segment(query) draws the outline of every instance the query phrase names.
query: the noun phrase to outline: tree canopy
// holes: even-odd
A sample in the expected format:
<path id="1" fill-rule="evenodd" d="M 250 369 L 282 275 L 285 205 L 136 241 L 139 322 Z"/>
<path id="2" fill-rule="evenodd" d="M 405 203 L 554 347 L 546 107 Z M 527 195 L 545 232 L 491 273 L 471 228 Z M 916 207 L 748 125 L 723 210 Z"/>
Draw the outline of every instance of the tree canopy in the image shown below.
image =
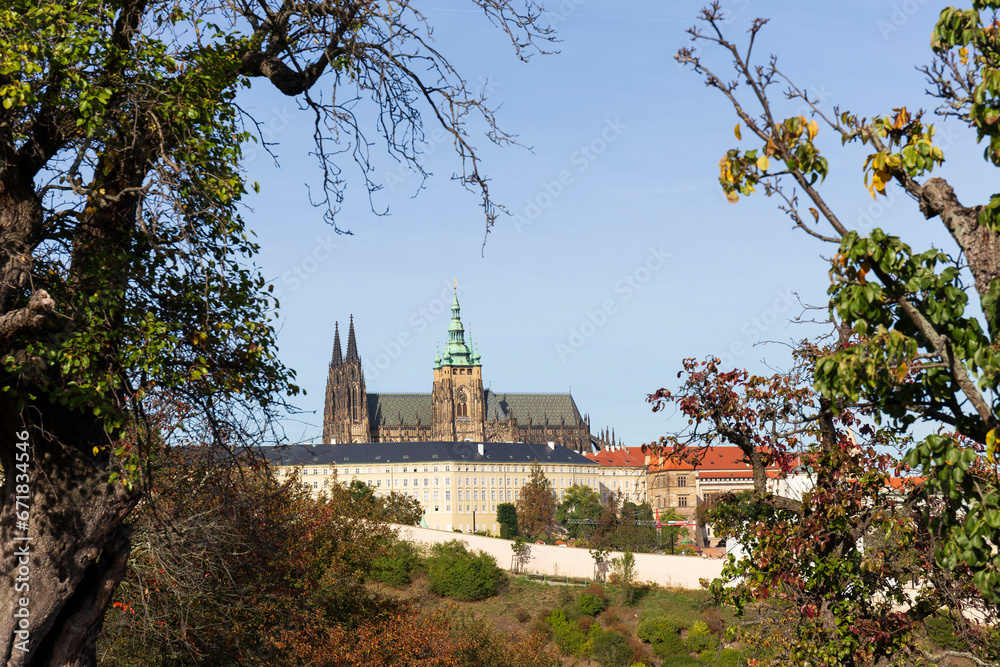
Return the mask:
<path id="1" fill-rule="evenodd" d="M 539 463 L 536 459 L 532 464 L 530 470 L 530 476 L 520 490 L 518 499 L 516 503 L 516 513 L 518 521 L 518 532 L 522 535 L 532 538 L 543 536 L 548 536 L 554 523 L 557 502 L 550 481 L 546 478 Z"/>
<path id="2" fill-rule="evenodd" d="M 0 620 L 0 658 L 9 665 L 92 663 L 94 642 L 130 549 L 123 523 L 150 479 L 153 453 L 180 428 L 197 429 L 202 439 L 227 447 L 254 444 L 269 413 L 295 392 L 294 374 L 275 357 L 273 311 L 277 304 L 252 262 L 258 246 L 241 216 L 241 199 L 250 188 L 241 171 L 242 145 L 262 138 L 254 121 L 240 106 L 240 90 L 261 83 L 298 100 L 314 135 L 321 188 L 311 194 L 333 224 L 351 161 L 370 190 L 378 188 L 368 167 L 376 131 L 389 154 L 417 169 L 427 118 L 453 138 L 460 182 L 479 193 L 488 231 L 497 211 L 465 123 L 477 116 L 487 123 L 490 139 L 503 145 L 514 140 L 496 126 L 493 112 L 431 41 L 432 26 L 411 2 L 378 3 L 365 0 L 200 3 L 171 0 L 74 0 L 46 3 L 12 0 L 0 8 L 0 356 L 2 360 L 0 461 L 6 475 L 0 517 L 4 574 L 15 576 L 14 536 L 33 539 L 30 651 L 14 649 L 14 617 Z M 552 38 L 533 2 L 476 0 L 472 6 L 511 39 L 516 55 L 524 60 Z M 148 412 L 155 401 L 183 406 L 167 424 L 153 424 Z M 20 596 L 9 586 L 0 601 L 13 610 Z"/>
<path id="3" fill-rule="evenodd" d="M 906 563 L 885 551 L 879 564 L 850 544 L 879 524 L 911 553 L 925 553 L 937 566 L 921 575 L 937 594 L 924 602 L 947 606 L 960 616 L 970 609 L 947 595 L 951 585 L 970 593 L 994 616 L 1000 597 L 1000 456 L 997 446 L 997 421 L 1000 410 L 997 298 L 1000 292 L 1000 194 L 976 205 L 961 204 L 951 184 L 929 173 L 946 159 L 945 147 L 935 145 L 935 129 L 922 112 L 911 112 L 902 106 L 867 117 L 839 108 L 828 114 L 771 58 L 760 64 L 753 46 L 767 19 L 754 19 L 745 46 L 725 36 L 723 10 L 717 2 L 701 12 L 701 23 L 689 31 L 695 46 L 679 50 L 676 61 L 694 70 L 733 107 L 737 117 L 736 138 L 755 145 L 731 149 L 719 161 L 719 182 L 732 203 L 762 188 L 799 229 L 831 247 L 829 309 L 838 331 L 833 347 L 805 349 L 806 375 L 763 378 L 718 368 L 716 361 L 686 363 L 686 382 L 678 395 L 664 389 L 650 398 L 655 402 L 675 401 L 692 420 L 692 429 L 674 442 L 683 447 L 719 437 L 741 446 L 757 472 L 756 496 L 767 510 L 753 519 L 770 528 L 810 521 L 832 534 L 817 544 L 830 552 L 813 556 L 818 564 L 853 553 L 861 580 L 832 584 L 840 599 L 873 576 L 880 586 L 888 585 Z M 1000 167 L 1000 47 L 995 37 L 997 1 L 973 0 L 969 9 L 944 8 L 933 33 L 929 65 L 921 68 L 939 105 L 936 114 L 974 129 L 988 163 Z M 868 233 L 850 228 L 822 192 L 830 166 L 823 152 L 830 135 L 846 148 L 863 146 L 859 179 L 873 198 L 885 196 L 889 187 L 906 191 L 922 218 L 940 219 L 952 250 L 918 249 L 877 228 Z M 761 463 L 769 460 L 787 468 L 794 462 L 786 454 L 814 442 L 810 460 L 821 474 L 814 493 L 802 500 L 770 496 L 763 484 Z M 904 475 L 911 468 L 922 473 L 910 504 L 895 505 L 900 516 L 873 514 L 893 472 Z M 729 526 L 753 543 L 756 570 L 767 572 L 783 553 L 805 554 L 739 529 L 745 516 Z M 889 655 L 896 647 L 874 641 L 847 646 L 869 632 L 857 621 L 836 659 L 864 662 L 866 650 Z M 732 59 L 733 76 L 711 69 L 696 46 L 714 45 Z M 802 606 L 805 627 L 832 627 L 833 618 L 848 609 L 824 609 Z M 848 526 L 823 513 L 848 498 L 844 493 L 858 493 Z M 903 443 L 915 437 L 898 468 L 883 458 L 887 443 Z M 881 628 L 883 641 L 897 641 L 909 630 L 908 619 L 900 619 L 898 628 Z M 808 115 L 782 115 L 783 101 L 805 106 Z M 935 582 L 935 572 L 953 572 L 963 584 Z M 828 486 L 845 469 L 854 489 Z M 854 443 L 844 430 L 862 425 L 864 442 Z M 909 525 L 924 537 L 914 543 L 914 535 L 893 533 Z M 777 593 L 763 578 L 757 595 Z M 912 429 L 917 423 L 929 424 L 936 432 Z M 909 620 L 927 611 L 916 606 Z M 783 562 L 789 574 L 796 571 L 794 563 Z M 797 529 L 788 528 L 784 539 L 791 539 Z M 815 505 L 821 497 L 833 505 Z"/>

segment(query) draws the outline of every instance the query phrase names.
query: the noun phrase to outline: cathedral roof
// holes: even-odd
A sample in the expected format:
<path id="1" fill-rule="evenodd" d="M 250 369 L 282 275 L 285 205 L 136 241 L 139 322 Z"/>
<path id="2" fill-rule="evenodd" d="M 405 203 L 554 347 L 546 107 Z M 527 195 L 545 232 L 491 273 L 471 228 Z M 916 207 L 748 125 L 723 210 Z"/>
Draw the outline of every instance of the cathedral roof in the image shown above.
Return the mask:
<path id="1" fill-rule="evenodd" d="M 567 426 L 584 422 L 571 394 L 517 393 L 497 393 L 487 389 L 485 393 L 486 421 L 509 421 L 513 416 L 520 425 L 548 423 L 552 425 L 561 425 L 565 419 Z M 373 426 L 395 426 L 401 424 L 411 426 L 418 424 L 430 426 L 432 422 L 432 395 L 423 393 L 368 393 L 369 423 Z"/>
<path id="2" fill-rule="evenodd" d="M 584 421 L 571 394 L 517 393 L 498 393 L 486 389 L 486 420 L 508 421 L 513 416 L 521 426 L 530 422 L 543 424 L 547 418 L 550 424 L 560 424 L 564 419 L 567 424 L 576 424 Z"/>
<path id="3" fill-rule="evenodd" d="M 369 425 L 374 426 L 393 426 L 401 424 L 412 425 L 420 424 L 429 427 L 432 423 L 432 399 L 431 394 L 410 393 L 368 393 Z"/>
<path id="4" fill-rule="evenodd" d="M 541 464 L 562 463 L 596 466 L 594 462 L 565 446 L 523 443 L 486 443 L 428 441 L 422 442 L 364 443 L 350 443 L 331 445 L 292 445 L 259 448 L 263 455 L 271 462 L 278 465 L 324 465 L 345 463 L 374 463 L 429 462 L 433 461 L 448 462 L 530 463 L 537 459 Z"/>

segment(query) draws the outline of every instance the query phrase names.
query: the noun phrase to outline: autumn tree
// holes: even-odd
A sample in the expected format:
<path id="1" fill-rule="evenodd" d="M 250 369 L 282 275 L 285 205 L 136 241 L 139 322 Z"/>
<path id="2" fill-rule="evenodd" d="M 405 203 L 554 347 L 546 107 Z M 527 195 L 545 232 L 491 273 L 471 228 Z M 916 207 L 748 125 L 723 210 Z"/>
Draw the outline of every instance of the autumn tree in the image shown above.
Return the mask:
<path id="1" fill-rule="evenodd" d="M 353 501 L 351 490 L 339 483 L 318 499 L 295 477 L 278 482 L 259 458 L 220 459 L 210 447 L 175 447 L 158 460 L 155 487 L 128 519 L 134 542 L 126 576 L 116 594 L 99 643 L 101 664 L 113 665 L 172 664 L 226 665 L 253 662 L 285 664 L 283 649 L 298 644 L 306 645 L 333 626 L 351 630 L 383 616 L 402 613 L 400 605 L 365 586 L 379 557 L 388 555 L 397 538 L 376 507 Z"/>
<path id="2" fill-rule="evenodd" d="M 519 533 L 528 537 L 548 536 L 554 523 L 557 502 L 550 482 L 545 476 L 541 466 L 536 458 L 531 465 L 529 478 L 520 490 L 519 497 L 516 503 Z"/>
<path id="3" fill-rule="evenodd" d="M 926 475 L 927 507 L 939 499 L 946 507 L 927 517 L 936 538 L 936 560 L 941 567 L 969 568 L 978 591 L 994 604 L 1000 603 L 1000 455 L 997 445 L 997 423 L 1000 412 L 1000 322 L 997 311 L 1000 292 L 1000 194 L 978 204 L 962 204 L 950 183 L 929 173 L 946 158 L 943 146 L 935 145 L 935 129 L 923 115 L 900 107 L 867 117 L 839 108 L 829 115 L 779 67 L 776 57 L 759 64 L 752 46 L 767 20 L 753 20 L 745 48 L 729 40 L 724 33 L 721 7 L 716 2 L 701 12 L 701 25 L 690 29 L 693 42 L 717 47 L 732 59 L 735 77 L 712 70 L 693 47 L 680 49 L 675 59 L 697 72 L 732 105 L 743 134 L 755 146 L 729 150 L 719 163 L 721 187 L 732 202 L 759 189 L 776 198 L 796 228 L 830 245 L 830 313 L 859 335 L 816 361 L 813 382 L 836 413 L 842 400 L 872 405 L 872 419 L 904 434 L 916 423 L 929 423 L 935 433 L 921 436 L 907 452 L 906 462 Z M 996 0 L 973 0 L 968 8 L 945 7 L 933 32 L 929 65 L 922 68 L 938 106 L 937 115 L 970 129 L 985 146 L 984 159 L 993 166 L 1000 166 L 1000 45 L 996 37 Z M 942 248 L 917 249 L 877 228 L 866 234 L 847 225 L 821 191 L 829 166 L 820 145 L 828 135 L 836 146 L 862 146 L 863 182 L 873 199 L 885 196 L 888 188 L 902 189 L 914 203 L 914 214 L 942 222 Z M 807 107 L 810 117 L 782 115 L 782 99 Z"/>
<path id="4" fill-rule="evenodd" d="M 730 556 L 721 578 L 711 585 L 717 599 L 733 604 L 741 617 L 749 609 L 784 630 L 787 651 L 774 657 L 784 664 L 880 665 L 898 655 L 918 655 L 918 625 L 942 608 L 960 620 L 966 657 L 982 660 L 996 658 L 989 626 L 998 619 L 998 608 L 972 585 L 973 571 L 967 567 L 953 568 L 934 563 L 935 534 L 930 528 L 945 508 L 925 495 L 924 480 L 906 475 L 907 467 L 897 455 L 909 442 L 894 430 L 874 427 L 872 408 L 841 401 L 838 409 L 813 389 L 815 363 L 831 350 L 805 343 L 797 352 L 798 365 L 790 372 L 761 378 L 740 370 L 723 370 L 716 359 L 685 362 L 684 382 L 677 391 L 662 389 L 651 397 L 656 410 L 673 403 L 690 421 L 689 427 L 659 443 L 665 453 L 697 465 L 713 443 L 722 442 L 739 447 L 755 472 L 753 491 L 719 496 L 707 516 L 717 534 L 738 540 L 746 554 L 741 558 Z M 779 470 L 776 479 L 762 474 L 768 467 Z M 916 586 L 912 598 L 904 587 Z M 838 347 L 852 343 L 843 337 Z"/>
<path id="5" fill-rule="evenodd" d="M 94 663 L 94 643 L 131 549 L 124 519 L 139 501 L 154 432 L 146 424 L 147 401 L 161 393 L 185 402 L 222 448 L 244 441 L 255 432 L 249 428 L 296 391 L 293 374 L 274 356 L 273 299 L 251 260 L 258 248 L 238 211 L 249 186 L 241 173 L 242 144 L 256 138 L 255 121 L 240 109 L 240 90 L 265 85 L 297 100 L 314 132 L 319 185 L 312 194 L 332 224 L 351 161 L 370 190 L 376 190 L 369 161 L 376 131 L 391 156 L 419 170 L 426 118 L 446 132 L 457 154 L 459 180 L 479 195 L 488 230 L 497 211 L 465 123 L 474 117 L 484 120 L 492 140 L 505 145 L 513 139 L 495 127 L 493 112 L 431 41 L 431 25 L 410 1 L 383 3 L 362 0 L 197 3 L 184 0 L 70 0 L 44 3 L 12 0 L 0 7 L 0 360 L 0 461 L 5 477 L 0 519 L 0 571 L 12 582 L 19 564 L 14 545 L 30 544 L 30 596 L 4 586 L 0 606 L 11 611 L 0 620 L 0 660 L 9 665 L 73 665 Z M 517 56 L 525 59 L 550 37 L 533 2 L 476 0 L 474 7 L 511 39 Z M 28 601 L 26 628 L 13 616 L 21 599 Z M 128 427 L 139 437 L 126 442 Z"/>

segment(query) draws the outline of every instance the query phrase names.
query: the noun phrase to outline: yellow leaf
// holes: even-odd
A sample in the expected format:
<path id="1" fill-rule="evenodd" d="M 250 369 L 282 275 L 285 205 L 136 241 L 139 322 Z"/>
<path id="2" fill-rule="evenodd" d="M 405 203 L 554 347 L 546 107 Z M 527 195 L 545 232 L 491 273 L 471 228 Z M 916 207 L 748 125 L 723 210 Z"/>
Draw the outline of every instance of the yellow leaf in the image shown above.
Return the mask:
<path id="1" fill-rule="evenodd" d="M 814 120 L 810 120 L 808 123 L 808 135 L 811 142 L 814 139 L 818 133 L 818 123 Z"/>
<path id="2" fill-rule="evenodd" d="M 903 382 L 907 375 L 908 371 L 908 367 L 906 363 L 901 363 L 896 369 L 896 375 L 899 382 Z"/>
<path id="3" fill-rule="evenodd" d="M 968 62 L 968 48 L 963 46 L 959 51 L 960 60 L 963 65 L 966 65 Z"/>
<path id="4" fill-rule="evenodd" d="M 739 200 L 739 196 L 738 191 L 732 190 L 728 192 L 727 191 L 726 196 L 727 200 L 731 203 L 735 203 Z"/>
<path id="5" fill-rule="evenodd" d="M 92 451 L 95 456 L 98 455 L 99 451 L 99 447 L 95 446 Z"/>
<path id="6" fill-rule="evenodd" d="M 986 437 L 987 451 L 987 460 L 993 460 L 996 458 L 997 439 L 996 427 L 988 432 Z"/>
<path id="7" fill-rule="evenodd" d="M 810 213 L 813 215 L 814 218 L 818 223 L 819 219 L 819 212 L 814 208 L 809 208 Z"/>
<path id="8" fill-rule="evenodd" d="M 758 168 L 762 171 L 767 171 L 769 164 L 769 158 L 765 155 L 763 155 L 758 158 L 756 163 Z"/>
<path id="9" fill-rule="evenodd" d="M 908 113 L 905 107 L 900 107 L 902 108 L 897 109 L 897 114 L 894 120 L 892 125 L 894 129 L 901 130 L 908 123 L 909 117 Z"/>
<path id="10" fill-rule="evenodd" d="M 737 139 L 741 141 L 741 136 L 740 125 L 739 123 L 735 126 L 734 131 L 734 133 Z"/>
<path id="11" fill-rule="evenodd" d="M 885 182 L 889 172 L 880 170 L 874 170 L 872 177 L 872 187 L 880 193 L 885 195 Z"/>

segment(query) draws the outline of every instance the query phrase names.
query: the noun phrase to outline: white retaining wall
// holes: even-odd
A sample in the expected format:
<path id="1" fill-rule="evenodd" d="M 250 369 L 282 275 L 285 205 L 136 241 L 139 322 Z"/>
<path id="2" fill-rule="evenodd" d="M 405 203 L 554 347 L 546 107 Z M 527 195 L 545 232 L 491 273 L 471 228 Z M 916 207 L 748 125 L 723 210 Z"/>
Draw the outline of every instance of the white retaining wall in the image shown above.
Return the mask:
<path id="1" fill-rule="evenodd" d="M 695 589 L 700 588 L 699 579 L 711 580 L 720 576 L 724 560 L 694 557 L 646 554 L 635 554 L 636 580 L 676 588 Z M 526 544 L 528 550 L 522 561 L 522 571 L 538 574 L 594 579 L 595 569 L 594 561 L 587 549 L 533 544 Z M 411 526 L 395 525 L 401 538 L 408 541 L 427 544 L 441 543 L 456 540 L 464 542 L 471 551 L 483 551 L 493 556 L 502 568 L 511 569 L 513 556 L 510 540 L 449 532 Z M 622 556 L 621 552 L 612 552 L 608 559 Z"/>

